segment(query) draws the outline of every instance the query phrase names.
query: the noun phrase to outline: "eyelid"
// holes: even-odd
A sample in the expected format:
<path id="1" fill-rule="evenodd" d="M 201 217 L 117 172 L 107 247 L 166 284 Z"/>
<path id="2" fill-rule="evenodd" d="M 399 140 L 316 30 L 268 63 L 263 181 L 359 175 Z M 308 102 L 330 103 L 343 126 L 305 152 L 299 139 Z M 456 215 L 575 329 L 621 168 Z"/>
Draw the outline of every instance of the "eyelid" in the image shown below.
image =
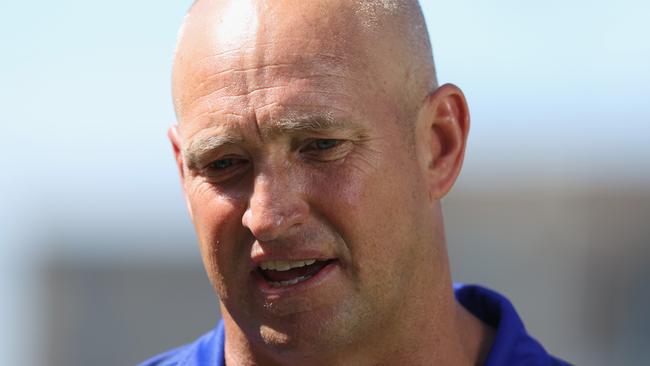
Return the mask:
<path id="1" fill-rule="evenodd" d="M 307 160 L 311 160 L 317 163 L 320 162 L 324 163 L 337 161 L 346 157 L 352 150 L 354 146 L 354 142 L 346 139 L 323 138 L 318 139 L 313 139 L 303 146 L 300 152 L 303 153 Z M 320 140 L 332 140 L 337 141 L 336 145 L 326 149 L 310 148 L 308 147 Z"/>
<path id="2" fill-rule="evenodd" d="M 209 151 L 206 151 L 199 155 L 197 154 L 194 158 L 194 168 L 199 171 L 204 169 L 214 162 L 218 160 L 233 158 L 237 158 L 241 159 L 248 160 L 248 156 L 241 149 L 237 148 L 232 145 L 227 145 L 219 148 L 213 149 Z"/>
<path id="3" fill-rule="evenodd" d="M 324 152 L 326 151 L 335 149 L 346 142 L 347 141 L 343 139 L 331 138 L 313 138 L 315 139 L 310 139 L 305 143 L 301 149 L 301 151 L 320 151 Z M 332 141 L 336 142 L 336 144 L 330 148 L 323 149 L 315 148 L 309 148 L 313 145 L 321 141 L 328 141 L 328 142 Z"/>
<path id="4" fill-rule="evenodd" d="M 216 157 L 203 159 L 206 160 L 200 164 L 199 169 L 201 169 L 201 170 L 209 168 L 210 166 L 218 161 L 223 160 L 230 160 L 237 159 L 236 157 L 232 156 L 218 156 Z"/>
<path id="5" fill-rule="evenodd" d="M 232 166 L 242 162 L 244 159 L 229 157 L 225 157 L 214 160 L 206 165 L 206 168 L 210 168 L 220 162 L 231 162 L 231 165 L 228 166 L 224 168 L 222 168 L 214 167 L 218 170 L 224 170 Z"/>
<path id="6" fill-rule="evenodd" d="M 249 158 L 238 155 L 230 155 L 218 156 L 203 163 L 196 173 L 213 184 L 227 184 L 227 183 L 237 179 L 248 170 L 248 166 L 250 162 Z M 224 168 L 211 167 L 212 165 L 220 161 L 224 161 L 225 160 L 233 160 L 232 164 Z"/>

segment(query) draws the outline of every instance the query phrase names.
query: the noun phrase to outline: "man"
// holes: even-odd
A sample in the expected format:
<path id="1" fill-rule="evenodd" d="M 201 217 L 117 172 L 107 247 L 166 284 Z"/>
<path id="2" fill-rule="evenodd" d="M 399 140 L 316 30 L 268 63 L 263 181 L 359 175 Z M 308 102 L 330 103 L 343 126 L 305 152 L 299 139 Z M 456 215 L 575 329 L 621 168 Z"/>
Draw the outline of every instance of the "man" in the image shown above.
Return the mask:
<path id="1" fill-rule="evenodd" d="M 454 85 L 437 85 L 428 35 L 417 0 L 200 0 L 191 8 L 180 33 L 173 74 L 173 96 L 179 124 L 169 130 L 191 219 L 195 226 L 206 271 L 220 299 L 223 320 L 216 329 L 191 344 L 153 358 L 142 365 L 290 365 L 542 365 L 561 364 L 529 337 L 508 301 L 485 288 L 452 286 L 440 202 L 453 184 L 461 168 L 469 125 L 468 109 L 462 92 Z"/>

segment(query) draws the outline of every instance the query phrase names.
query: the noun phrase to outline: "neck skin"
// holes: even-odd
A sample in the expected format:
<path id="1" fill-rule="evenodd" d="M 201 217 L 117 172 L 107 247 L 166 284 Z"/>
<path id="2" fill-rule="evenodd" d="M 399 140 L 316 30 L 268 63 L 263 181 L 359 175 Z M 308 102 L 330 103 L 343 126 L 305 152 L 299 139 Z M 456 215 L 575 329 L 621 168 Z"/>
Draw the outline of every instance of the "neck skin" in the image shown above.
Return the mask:
<path id="1" fill-rule="evenodd" d="M 288 359 L 283 356 L 276 359 L 254 351 L 252 346 L 238 329 L 236 324 L 223 309 L 226 332 L 225 351 L 226 365 L 369 365 L 483 365 L 494 339 L 495 330 L 483 323 L 454 300 L 445 304 L 445 309 L 437 316 L 425 317 L 419 321 L 412 319 L 403 319 L 398 329 L 384 329 L 381 337 L 361 345 L 355 345 L 335 355 L 324 354 L 320 355 Z"/>
<path id="2" fill-rule="evenodd" d="M 484 363 L 493 341 L 495 330 L 483 323 L 455 300 L 445 245 L 439 257 L 446 259 L 438 269 L 429 263 L 425 266 L 432 269 L 422 276 L 414 278 L 413 282 L 425 284 L 407 294 L 403 304 L 396 309 L 394 319 L 388 319 L 372 336 L 343 349 L 337 350 L 335 354 L 325 353 L 297 356 L 298 355 L 275 354 L 252 344 L 230 316 L 226 308 L 222 306 L 226 332 L 225 353 L 226 365 L 308 365 L 312 366 L 345 365 L 480 365 Z M 444 233 L 440 233 L 442 239 L 444 244 Z"/>

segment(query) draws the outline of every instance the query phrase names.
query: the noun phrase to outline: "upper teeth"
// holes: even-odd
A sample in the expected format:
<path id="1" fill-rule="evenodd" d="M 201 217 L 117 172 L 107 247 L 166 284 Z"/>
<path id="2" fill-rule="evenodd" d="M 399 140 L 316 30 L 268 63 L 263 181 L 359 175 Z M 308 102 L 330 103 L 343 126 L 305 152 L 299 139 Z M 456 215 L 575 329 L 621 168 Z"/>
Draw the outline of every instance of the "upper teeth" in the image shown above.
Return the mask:
<path id="1" fill-rule="evenodd" d="M 264 270 L 286 271 L 293 268 L 297 268 L 305 266 L 310 265 L 316 262 L 316 260 L 289 261 L 277 260 L 279 261 L 266 261 L 261 263 L 259 267 Z"/>

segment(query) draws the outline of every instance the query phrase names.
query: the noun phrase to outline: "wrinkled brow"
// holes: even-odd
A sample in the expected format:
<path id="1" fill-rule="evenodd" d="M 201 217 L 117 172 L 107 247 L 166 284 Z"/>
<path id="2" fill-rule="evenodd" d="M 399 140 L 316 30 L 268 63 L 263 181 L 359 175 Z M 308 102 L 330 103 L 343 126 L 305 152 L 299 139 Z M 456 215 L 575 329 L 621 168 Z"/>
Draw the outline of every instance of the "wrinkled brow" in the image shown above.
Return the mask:
<path id="1" fill-rule="evenodd" d="M 360 126 L 348 120 L 334 118 L 330 115 L 306 116 L 291 117 L 279 119 L 268 125 L 261 127 L 261 132 L 263 136 L 270 137 L 277 135 L 291 135 L 314 132 L 315 133 L 336 130 L 346 131 L 353 130 L 361 130 Z"/>
<path id="2" fill-rule="evenodd" d="M 184 150 L 183 154 L 189 168 L 195 168 L 199 166 L 203 157 L 213 151 L 227 145 L 236 144 L 242 142 L 242 138 L 239 136 L 234 134 L 230 131 L 224 131 L 219 134 L 198 139 L 194 141 Z"/>
<path id="3" fill-rule="evenodd" d="M 365 135 L 365 129 L 360 125 L 351 121 L 333 118 L 327 114 L 323 116 L 311 116 L 282 118 L 266 125 L 260 126 L 260 133 L 263 138 L 268 139 L 272 139 L 278 136 L 294 136 L 299 135 L 324 133 L 328 131 L 340 131 L 357 135 Z M 203 157 L 213 151 L 228 145 L 243 143 L 243 138 L 237 128 L 224 128 L 216 131 L 214 135 L 209 136 L 195 140 L 184 151 L 184 156 L 187 162 L 189 168 L 193 168 L 199 166 Z"/>

